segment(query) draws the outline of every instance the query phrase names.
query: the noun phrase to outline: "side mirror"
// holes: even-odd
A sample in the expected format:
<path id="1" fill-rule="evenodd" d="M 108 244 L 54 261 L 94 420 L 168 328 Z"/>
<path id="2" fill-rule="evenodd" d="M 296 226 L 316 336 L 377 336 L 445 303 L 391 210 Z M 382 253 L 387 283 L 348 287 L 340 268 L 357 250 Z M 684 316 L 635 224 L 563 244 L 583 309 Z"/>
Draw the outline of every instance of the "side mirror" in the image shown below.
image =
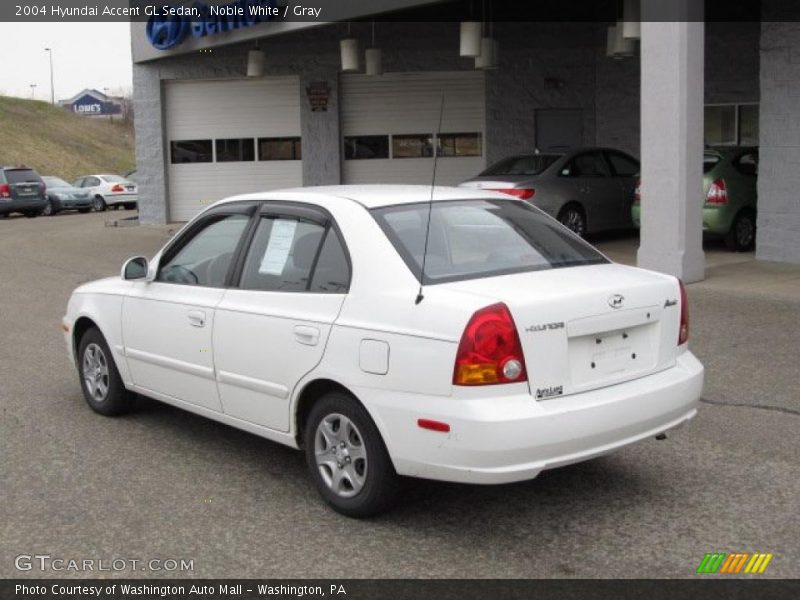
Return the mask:
<path id="1" fill-rule="evenodd" d="M 141 256 L 137 256 L 129 259 L 125 262 L 122 268 L 121 275 L 122 279 L 127 280 L 137 280 L 146 279 L 148 275 L 148 262 L 146 258 Z"/>

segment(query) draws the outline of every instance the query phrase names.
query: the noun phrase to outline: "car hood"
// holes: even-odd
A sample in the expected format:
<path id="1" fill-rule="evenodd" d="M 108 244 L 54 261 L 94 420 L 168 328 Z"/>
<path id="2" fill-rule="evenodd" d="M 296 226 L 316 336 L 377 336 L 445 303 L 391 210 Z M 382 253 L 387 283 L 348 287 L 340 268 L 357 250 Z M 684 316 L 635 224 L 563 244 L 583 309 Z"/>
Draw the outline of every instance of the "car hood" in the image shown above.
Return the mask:
<path id="1" fill-rule="evenodd" d="M 118 275 L 88 282 L 80 286 L 74 290 L 73 294 L 120 294 L 125 292 L 130 286 L 130 282 L 124 280 Z"/>

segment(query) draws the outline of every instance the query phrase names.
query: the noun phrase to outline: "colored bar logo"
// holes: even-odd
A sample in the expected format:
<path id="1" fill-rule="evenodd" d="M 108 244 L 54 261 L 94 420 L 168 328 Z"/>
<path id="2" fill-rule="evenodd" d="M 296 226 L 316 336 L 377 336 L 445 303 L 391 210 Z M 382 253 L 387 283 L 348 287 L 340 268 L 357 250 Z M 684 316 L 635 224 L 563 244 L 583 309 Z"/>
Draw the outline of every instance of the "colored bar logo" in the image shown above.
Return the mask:
<path id="1" fill-rule="evenodd" d="M 774 555 L 771 553 L 753 553 L 741 552 L 726 554 L 728 553 L 717 552 L 715 553 L 706 553 L 700 564 L 697 568 L 696 573 L 701 574 L 763 574 Z"/>

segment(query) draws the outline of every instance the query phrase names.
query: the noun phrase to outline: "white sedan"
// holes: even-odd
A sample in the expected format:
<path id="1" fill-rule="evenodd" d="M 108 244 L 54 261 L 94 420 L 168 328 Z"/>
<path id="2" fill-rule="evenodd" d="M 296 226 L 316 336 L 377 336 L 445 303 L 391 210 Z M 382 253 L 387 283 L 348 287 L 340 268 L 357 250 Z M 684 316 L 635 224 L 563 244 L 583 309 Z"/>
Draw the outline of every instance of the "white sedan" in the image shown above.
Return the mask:
<path id="1" fill-rule="evenodd" d="M 288 190 L 238 196 L 215 203 L 185 226 L 151 261 L 139 256 L 126 262 L 120 275 L 86 284 L 73 292 L 63 324 L 67 346 L 75 362 L 86 401 L 99 414 L 116 415 L 131 409 L 135 392 L 305 451 L 312 478 L 324 499 L 338 511 L 351 516 L 371 515 L 387 507 L 397 489 L 399 475 L 487 485 L 531 479 L 543 470 L 592 458 L 675 428 L 695 416 L 703 383 L 703 367 L 687 348 L 688 312 L 685 290 L 675 277 L 615 264 L 531 204 L 491 192 L 461 188 L 434 188 L 419 186 L 342 186 Z"/>
<path id="2" fill-rule="evenodd" d="M 135 183 L 121 176 L 112 174 L 100 174 L 96 175 L 88 175 L 80 177 L 74 181 L 73 186 L 87 190 L 93 198 L 93 208 L 99 212 L 111 207 L 130 209 L 136 208 L 138 201 L 138 190 Z"/>

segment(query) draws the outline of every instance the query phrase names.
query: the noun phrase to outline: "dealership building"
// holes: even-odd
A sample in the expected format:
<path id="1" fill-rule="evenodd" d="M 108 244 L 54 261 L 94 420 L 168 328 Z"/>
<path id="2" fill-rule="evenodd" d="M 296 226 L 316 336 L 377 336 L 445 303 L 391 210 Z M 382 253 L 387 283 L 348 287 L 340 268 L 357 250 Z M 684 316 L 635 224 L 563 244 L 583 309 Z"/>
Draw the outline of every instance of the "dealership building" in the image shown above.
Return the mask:
<path id="1" fill-rule="evenodd" d="M 800 263 L 800 24 L 787 20 L 768 22 L 773 0 L 755 2 L 758 17 L 733 22 L 703 21 L 703 5 L 695 0 L 672 0 L 683 21 L 647 20 L 649 7 L 664 1 L 640 0 L 638 31 L 620 41 L 610 26 L 623 29 L 625 16 L 615 0 L 595 2 L 610 19 L 581 22 L 502 20 L 503 8 L 511 0 L 494 0 L 488 17 L 481 3 L 408 0 L 317 2 L 338 7 L 335 23 L 270 21 L 214 27 L 201 31 L 136 22 L 131 23 L 133 60 L 137 174 L 141 223 L 185 222 L 214 201 L 234 194 L 298 186 L 375 183 L 431 183 L 434 152 L 438 152 L 436 183 L 457 184 L 507 155 L 584 146 L 612 146 L 641 158 L 642 226 L 639 264 L 695 280 L 703 279 L 705 266 L 702 244 L 702 144 L 760 145 L 757 259 Z M 461 21 L 485 21 L 478 37 L 491 38 L 493 56 L 462 57 L 462 44 L 470 42 Z M 357 69 L 346 62 L 358 56 Z"/>

